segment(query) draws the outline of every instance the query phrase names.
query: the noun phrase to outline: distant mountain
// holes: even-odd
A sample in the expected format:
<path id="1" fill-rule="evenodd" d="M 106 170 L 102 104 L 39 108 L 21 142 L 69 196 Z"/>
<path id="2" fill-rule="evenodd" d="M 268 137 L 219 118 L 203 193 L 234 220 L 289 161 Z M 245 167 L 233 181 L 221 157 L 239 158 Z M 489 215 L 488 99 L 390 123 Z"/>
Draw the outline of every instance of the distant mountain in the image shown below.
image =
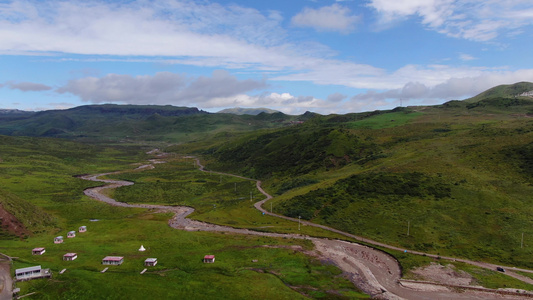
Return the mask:
<path id="1" fill-rule="evenodd" d="M 0 109 L 0 115 L 25 115 L 34 114 L 35 112 L 19 110 L 17 109 Z"/>
<path id="2" fill-rule="evenodd" d="M 262 113 L 256 116 L 249 115 L 217 114 L 208 113 L 197 108 L 184 107 L 148 105 L 122 105 L 107 104 L 103 105 L 87 105 L 64 110 L 51 110 L 25 114 L 17 114 L 13 112 L 4 115 L 0 114 L 0 135 L 21 136 L 54 137 L 93 141 L 155 141 L 182 142 L 196 139 L 198 134 L 215 134 L 219 132 L 240 132 L 266 128 L 279 127 L 292 124 L 291 121 L 298 121 L 297 116 L 290 116 L 280 113 L 270 114 Z"/>
<path id="3" fill-rule="evenodd" d="M 235 108 L 230 108 L 222 110 L 216 113 L 234 114 L 239 115 L 257 115 L 261 113 L 268 113 L 266 114 L 278 113 L 279 111 L 266 108 L 242 108 L 239 107 Z"/>

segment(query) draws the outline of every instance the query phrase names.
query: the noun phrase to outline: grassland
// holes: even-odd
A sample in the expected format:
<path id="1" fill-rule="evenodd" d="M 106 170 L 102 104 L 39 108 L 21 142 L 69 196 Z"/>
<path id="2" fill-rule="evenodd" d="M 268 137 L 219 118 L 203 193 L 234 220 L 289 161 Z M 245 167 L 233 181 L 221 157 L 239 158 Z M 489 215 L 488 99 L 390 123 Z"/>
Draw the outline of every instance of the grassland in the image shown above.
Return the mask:
<path id="1" fill-rule="evenodd" d="M 29 239 L 25 243 L 11 242 L 7 246 L 11 254 L 20 257 L 14 264 L 15 269 L 38 264 L 52 269 L 54 277 L 51 281 L 38 280 L 17 284 L 26 292 L 37 291 L 36 299 L 123 299 L 162 298 L 245 299 L 253 297 L 289 299 L 303 299 L 302 293 L 312 295 L 316 298 L 329 297 L 343 299 L 341 295 L 363 297 L 336 267 L 325 265 L 293 249 L 294 245 L 309 249 L 310 244 L 295 240 L 263 238 L 197 232 L 193 233 L 175 230 L 166 225 L 169 215 L 154 214 L 137 209 L 112 208 L 108 214 L 100 214 L 99 222 L 87 222 L 86 216 L 80 224 L 87 224 L 89 229 L 87 233 L 79 233 L 76 238 L 68 239 L 62 244 L 52 244 L 53 235 L 44 235 Z M 102 274 L 101 259 L 108 255 L 125 256 L 125 263 L 120 266 L 111 266 L 107 272 Z M 138 273 L 144 268 L 143 261 L 149 257 L 157 257 L 159 262 L 156 267 L 150 268 L 143 276 Z M 45 245 L 47 252 L 42 256 L 31 256 L 31 248 Z M 216 254 L 216 264 L 202 264 L 202 257 L 207 254 Z M 78 253 L 79 258 L 71 262 L 62 261 L 62 255 L 68 252 Z M 144 252 L 137 251 L 141 244 L 148 249 Z M 68 269 L 63 275 L 57 275 L 64 268 Z"/>
<path id="2" fill-rule="evenodd" d="M 531 216 L 531 164 L 533 136 L 533 123 L 524 112 L 531 111 L 531 101 L 517 101 L 494 98 L 470 107 L 467 102 L 451 102 L 441 106 L 408 108 L 387 112 L 316 117 L 297 127 L 262 133 L 247 138 L 229 139 L 224 145 L 197 151 L 213 162 L 208 167 L 245 174 L 262 180 L 269 193 L 280 195 L 265 207 L 292 217 L 300 215 L 312 221 L 376 240 L 406 248 L 440 254 L 533 268 L 531 241 L 533 234 Z M 528 247 L 520 248 L 522 232 Z"/>
<path id="3" fill-rule="evenodd" d="M 0 180 L 2 189 L 10 195 L 8 200 L 4 193 L 1 203 L 18 203 L 20 213 L 16 213 L 30 229 L 31 233 L 23 238 L 15 238 L 11 235 L 2 237 L 0 252 L 16 257 L 12 268 L 20 268 L 36 265 L 51 269 L 54 275 L 50 280 L 36 280 L 18 283 L 22 294 L 34 292 L 33 299 L 131 299 L 160 298 L 247 299 L 255 297 L 283 299 L 326 298 L 331 299 L 366 298 L 337 268 L 302 253 L 298 249 L 311 249 L 309 242 L 299 240 L 253 237 L 212 233 L 178 231 L 169 227 L 167 222 L 171 215 L 158 214 L 142 209 L 114 207 L 83 196 L 83 189 L 94 184 L 72 176 L 84 173 L 98 173 L 117 170 L 133 169 L 147 156 L 137 148 L 102 148 L 53 139 L 19 138 L 3 137 Z M 134 184 L 148 190 L 145 196 L 157 190 L 157 185 L 173 181 L 172 173 L 181 174 L 181 185 L 188 188 L 178 198 L 194 196 L 188 204 L 198 204 L 199 210 L 210 207 L 209 197 L 217 198 L 221 210 L 226 207 L 224 200 L 229 195 L 234 196 L 235 184 L 246 196 L 254 183 L 226 178 L 209 180 L 198 170 L 192 171 L 191 160 L 160 165 L 156 172 L 147 172 L 147 184 Z M 106 255 L 118 255 L 126 257 L 124 265 L 111 267 L 106 273 L 99 273 L 103 268 L 101 261 Z M 53 244 L 54 237 L 76 229 L 82 225 L 88 226 L 88 233 L 78 233 L 76 238 L 68 239 L 62 244 Z M 146 257 L 158 257 L 159 264 L 142 275 L 143 262 Z M 61 259 L 66 252 L 78 252 L 78 259 L 69 263 Z M 205 254 L 216 254 L 216 264 L 203 264 L 201 260 Z M 41 256 L 31 256 L 31 248 L 46 247 L 46 253 Z M 28 211 L 27 205 L 39 214 L 25 215 Z M 140 245 L 147 247 L 147 252 L 138 252 Z M 195 183 L 206 188 L 195 190 Z M 140 173 L 132 172 L 130 176 L 137 177 Z M 59 271 L 66 268 L 66 273 L 59 275 Z M 159 203 L 158 197 L 149 200 Z M 165 200 L 164 204 L 173 204 Z"/>

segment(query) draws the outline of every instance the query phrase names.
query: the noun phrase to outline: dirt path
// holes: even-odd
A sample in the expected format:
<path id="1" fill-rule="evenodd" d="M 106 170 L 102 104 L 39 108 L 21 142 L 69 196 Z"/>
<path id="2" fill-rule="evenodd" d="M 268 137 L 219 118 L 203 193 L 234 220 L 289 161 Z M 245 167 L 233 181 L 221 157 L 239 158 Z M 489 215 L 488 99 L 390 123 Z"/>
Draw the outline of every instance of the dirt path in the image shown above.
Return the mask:
<path id="1" fill-rule="evenodd" d="M 117 201 L 103 194 L 102 190 L 132 185 L 132 182 L 115 180 L 104 180 L 97 177 L 118 173 L 119 172 L 82 176 L 83 179 L 107 183 L 104 186 L 86 189 L 83 193 L 92 198 L 116 206 L 154 209 L 159 211 L 172 212 L 176 215 L 169 221 L 169 225 L 173 228 L 190 231 L 210 231 L 273 237 L 285 237 L 311 240 L 315 244 L 317 255 L 322 259 L 332 262 L 349 275 L 352 282 L 359 288 L 376 299 L 525 299 L 525 297 L 533 297 L 533 294 L 526 295 L 515 293 L 504 294 L 488 289 L 473 290 L 455 287 L 429 284 L 409 284 L 400 282 L 401 272 L 398 262 L 391 256 L 381 251 L 359 244 L 342 241 L 317 238 L 295 234 L 285 234 L 261 232 L 206 223 L 185 218 L 195 210 L 190 207 L 181 206 L 177 207 L 160 205 L 142 204 L 130 204 Z M 346 236 L 392 249 L 403 251 L 403 249 L 376 242 L 346 233 L 335 229 L 305 221 L 301 221 L 306 225 L 320 227 Z M 260 206 L 272 197 L 261 188 L 261 182 L 255 180 L 257 184 L 257 188 L 267 198 L 256 203 L 254 207 L 266 214 L 294 221 L 299 220 L 270 213 Z M 252 179 L 240 176 L 218 172 L 206 171 L 197 158 L 189 157 L 195 159 L 201 171 L 236 177 L 248 180 Z M 486 268 L 493 268 L 490 264 L 471 262 Z M 137 169 L 153 168 L 153 165 L 143 165 Z M 467 260 L 456 260 L 471 263 Z M 152 163 L 160 163 L 160 161 L 152 161 Z"/>
<path id="2" fill-rule="evenodd" d="M 0 299 L 4 300 L 5 299 L 12 299 L 12 293 L 13 281 L 11 277 L 11 273 L 10 269 L 11 265 L 11 258 L 8 256 L 0 253 Z"/>

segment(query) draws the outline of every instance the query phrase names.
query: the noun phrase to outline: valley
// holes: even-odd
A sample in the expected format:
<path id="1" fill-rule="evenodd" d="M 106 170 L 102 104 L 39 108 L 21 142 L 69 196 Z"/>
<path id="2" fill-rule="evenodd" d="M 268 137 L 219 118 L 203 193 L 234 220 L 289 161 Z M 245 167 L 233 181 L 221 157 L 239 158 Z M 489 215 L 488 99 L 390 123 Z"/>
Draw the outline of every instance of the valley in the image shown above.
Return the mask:
<path id="1" fill-rule="evenodd" d="M 194 208 L 186 207 L 172 207 L 160 205 L 140 204 L 130 204 L 119 202 L 106 196 L 102 191 L 134 184 L 131 182 L 106 179 L 98 179 L 98 177 L 112 174 L 111 172 L 97 175 L 83 176 L 82 179 L 106 183 L 105 186 L 86 189 L 83 193 L 92 198 L 116 206 L 153 209 L 162 212 L 171 212 L 175 214 L 169 221 L 169 225 L 174 228 L 189 231 L 203 231 L 224 232 L 233 234 L 254 235 L 259 236 L 311 240 L 315 246 L 316 251 L 304 251 L 306 255 L 316 256 L 323 260 L 332 262 L 349 275 L 350 279 L 356 286 L 375 299 L 427 299 L 435 296 L 441 299 L 471 299 L 475 297 L 483 297 L 483 299 L 500 299 L 510 296 L 512 300 L 518 297 L 530 298 L 533 294 L 522 292 L 506 292 L 480 288 L 470 289 L 460 285 L 448 286 L 441 286 L 435 294 L 435 286 L 430 284 L 423 288 L 406 287 L 400 283 L 401 273 L 400 265 L 393 257 L 375 249 L 354 243 L 333 239 L 321 239 L 298 234 L 288 234 L 268 233 L 211 224 L 187 219 L 187 216 L 194 212 Z M 403 249 L 354 236 L 334 229 L 308 222 L 303 223 L 308 226 L 315 226 L 336 232 L 351 238 L 390 249 L 402 251 Z M 257 188 L 266 198 L 253 205 L 263 213 L 287 219 L 289 218 L 270 213 L 260 206 L 273 197 L 261 189 L 261 182 L 257 180 Z M 470 261 L 447 257 L 438 258 L 476 265 L 480 267 L 494 270 L 498 266 L 489 264 L 483 264 Z M 533 280 L 510 271 L 508 275 L 533 285 Z M 212 172 L 217 175 L 232 176 L 248 180 L 254 180 L 226 173 Z M 410 253 L 436 258 L 438 256 L 425 253 L 409 251 Z M 193 158 L 201 171 L 205 171 L 198 158 Z M 142 165 L 136 169 L 152 169 L 155 165 Z M 160 161 L 152 160 L 152 163 L 165 163 L 164 160 Z M 159 157 L 165 158 L 169 154 L 160 154 Z M 533 273 L 533 271 L 517 269 L 523 271 Z M 263 247 L 272 247 L 270 244 Z"/>
<path id="2" fill-rule="evenodd" d="M 0 252 L 14 258 L 11 270 L 39 265 L 52 270 L 53 278 L 19 282 L 15 285 L 35 299 L 158 298 L 248 299 L 260 294 L 265 299 L 398 299 L 458 298 L 475 299 L 523 298 L 533 290 L 532 214 L 533 102 L 524 92 L 533 90 L 532 84 L 523 83 L 510 87 L 497 87 L 466 101 L 450 101 L 441 105 L 326 116 L 310 113 L 292 117 L 278 112 L 251 115 L 209 114 L 197 109 L 150 106 L 92 106 L 33 114 L 2 115 L 0 123 L 0 165 L 0 200 L 2 219 Z M 102 272 L 101 258 L 112 255 L 125 257 L 125 263 Z M 83 225 L 90 230 L 58 245 L 53 239 Z M 159 262 L 141 275 L 142 259 L 156 256 Z M 204 264 L 200 257 L 216 253 L 216 264 Z M 78 259 L 68 262 L 61 259 L 65 253 L 78 253 Z M 32 255 L 32 248 L 46 247 L 44 255 Z M 147 252 L 137 251 L 142 244 Z"/>

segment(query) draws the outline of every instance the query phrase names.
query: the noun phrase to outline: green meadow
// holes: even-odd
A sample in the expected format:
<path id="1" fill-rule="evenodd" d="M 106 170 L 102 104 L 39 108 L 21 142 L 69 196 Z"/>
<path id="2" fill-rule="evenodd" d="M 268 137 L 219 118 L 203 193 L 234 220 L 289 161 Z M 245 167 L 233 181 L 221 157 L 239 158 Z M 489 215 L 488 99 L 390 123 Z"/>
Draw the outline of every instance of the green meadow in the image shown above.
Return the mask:
<path id="1" fill-rule="evenodd" d="M 14 268 L 38 265 L 51 269 L 54 275 L 51 280 L 39 280 L 17 283 L 24 293 L 37 292 L 33 297 L 39 299 L 122 299 L 161 298 L 244 299 L 255 297 L 266 299 L 278 299 L 303 298 L 305 294 L 315 298 L 346 298 L 354 296 L 364 298 L 342 274 L 336 267 L 324 264 L 293 249 L 293 247 L 311 248 L 311 243 L 299 240 L 264 238 L 248 236 L 179 231 L 168 227 L 167 222 L 170 214 L 156 214 L 138 209 L 113 208 L 96 222 L 89 222 L 84 217 L 80 223 L 88 225 L 88 231 L 70 239 L 66 238 L 63 244 L 53 244 L 53 235 L 30 238 L 23 242 L 10 242 L 6 245 L 11 255 L 19 257 L 14 264 Z M 106 273 L 101 273 L 105 266 L 100 261 L 107 255 L 123 256 L 125 261 L 121 266 L 110 266 Z M 158 265 L 149 268 L 143 275 L 138 274 L 144 269 L 143 262 L 148 257 L 158 258 Z M 45 246 L 47 252 L 41 256 L 31 256 L 31 248 Z M 214 264 L 203 264 L 202 259 L 205 254 L 215 254 L 216 260 Z M 68 252 L 75 252 L 79 257 L 73 261 L 62 261 L 62 255 Z M 147 250 L 143 252 L 137 251 L 142 244 Z M 59 276 L 62 269 L 68 270 Z M 66 232 L 58 232 L 65 236 Z"/>
<path id="2" fill-rule="evenodd" d="M 193 168 L 191 160 L 178 160 L 158 165 L 155 170 L 133 171 L 148 156 L 137 148 L 93 147 L 63 140 L 2 137 L 0 170 L 2 186 L 1 203 L 21 219 L 28 229 L 28 233 L 20 238 L 7 233 L 1 237 L 0 251 L 14 257 L 13 269 L 39 265 L 52 270 L 53 278 L 16 283 L 22 294 L 33 293 L 32 299 L 130 299 L 157 298 L 248 299 L 253 297 L 265 299 L 283 299 L 326 298 L 330 299 L 367 298 L 337 268 L 300 252 L 313 248 L 309 241 L 201 232 L 186 232 L 170 228 L 167 223 L 172 216 L 143 209 L 114 207 L 91 199 L 83 195 L 83 189 L 100 184 L 73 177 L 80 174 L 107 172 L 117 170 L 131 171 L 119 174 L 138 183 L 129 189 L 123 188 L 112 193 L 125 194 L 130 202 L 159 203 L 170 205 L 183 204 L 198 207 L 198 216 L 214 211 L 223 211 L 236 205 L 235 197 L 242 194 L 247 196 L 245 203 L 249 203 L 250 190 L 254 192 L 255 183 L 230 177 L 210 175 Z M 125 262 L 120 266 L 110 266 L 106 273 L 100 260 L 109 255 L 124 256 Z M 156 257 L 159 263 L 142 274 L 144 258 Z M 66 239 L 66 233 L 83 225 L 88 226 L 88 231 Z M 215 264 L 204 264 L 201 259 L 207 254 L 217 255 Z M 69 252 L 78 253 L 78 258 L 73 261 L 63 261 L 62 256 Z M 46 252 L 41 256 L 31 254 L 31 249 L 45 246 Z M 53 244 L 53 238 L 59 235 L 65 236 L 63 244 Z M 184 188 L 179 190 L 160 186 L 170 183 Z M 142 244 L 146 249 L 145 253 L 137 251 Z M 140 197 L 127 196 L 131 191 Z M 213 198 L 219 207 L 213 207 Z M 158 194 L 163 189 L 167 194 Z"/>

